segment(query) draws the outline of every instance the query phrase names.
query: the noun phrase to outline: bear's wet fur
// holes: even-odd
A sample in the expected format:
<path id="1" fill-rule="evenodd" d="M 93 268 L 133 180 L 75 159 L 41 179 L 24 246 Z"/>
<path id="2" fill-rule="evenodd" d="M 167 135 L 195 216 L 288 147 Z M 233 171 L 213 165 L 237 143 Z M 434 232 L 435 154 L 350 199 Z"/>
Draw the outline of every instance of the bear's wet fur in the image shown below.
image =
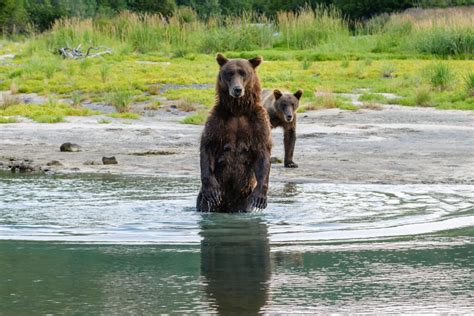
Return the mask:
<path id="1" fill-rule="evenodd" d="M 260 56 L 249 60 L 241 59 L 228 59 L 218 53 L 216 59 L 220 67 L 216 85 L 216 102 L 208 117 L 202 134 L 200 148 L 201 188 L 197 200 L 197 211 L 234 212 L 243 212 L 255 209 L 264 209 L 267 204 L 267 196 L 270 167 L 271 139 L 271 127 L 266 111 L 260 102 L 261 92 L 259 80 L 255 70 L 263 60 Z"/>
<path id="2" fill-rule="evenodd" d="M 293 93 L 284 92 L 284 93 L 277 89 L 273 90 L 265 90 L 262 94 L 263 104 L 267 111 L 271 124 L 271 128 L 282 127 L 284 131 L 284 147 L 285 153 L 284 162 L 284 166 L 288 168 L 297 168 L 298 166 L 293 160 L 293 156 L 296 139 L 296 112 L 299 105 L 299 101 L 303 93 L 301 89 Z"/>

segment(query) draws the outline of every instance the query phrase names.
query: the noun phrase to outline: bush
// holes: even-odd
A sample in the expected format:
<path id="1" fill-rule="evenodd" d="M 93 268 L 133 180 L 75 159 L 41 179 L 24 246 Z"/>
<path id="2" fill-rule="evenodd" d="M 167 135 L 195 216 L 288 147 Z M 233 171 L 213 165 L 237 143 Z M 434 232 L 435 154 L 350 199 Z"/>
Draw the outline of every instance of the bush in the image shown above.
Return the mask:
<path id="1" fill-rule="evenodd" d="M 421 106 L 432 106 L 432 99 L 431 92 L 429 88 L 430 87 L 420 87 L 422 88 L 418 88 L 415 92 L 415 101 L 416 105 Z"/>
<path id="2" fill-rule="evenodd" d="M 474 73 L 468 73 L 464 78 L 466 92 L 467 92 L 469 96 L 474 96 Z"/>
<path id="3" fill-rule="evenodd" d="M 451 84 L 454 77 L 453 73 L 449 67 L 445 64 L 440 63 L 433 65 L 429 70 L 430 82 L 433 87 L 442 91 L 447 89 Z"/>
<path id="4" fill-rule="evenodd" d="M 130 111 L 131 109 L 131 103 L 133 99 L 133 95 L 131 91 L 127 90 L 118 90 L 108 94 L 107 99 L 108 103 L 113 106 L 114 106 L 118 113 L 125 113 Z"/>

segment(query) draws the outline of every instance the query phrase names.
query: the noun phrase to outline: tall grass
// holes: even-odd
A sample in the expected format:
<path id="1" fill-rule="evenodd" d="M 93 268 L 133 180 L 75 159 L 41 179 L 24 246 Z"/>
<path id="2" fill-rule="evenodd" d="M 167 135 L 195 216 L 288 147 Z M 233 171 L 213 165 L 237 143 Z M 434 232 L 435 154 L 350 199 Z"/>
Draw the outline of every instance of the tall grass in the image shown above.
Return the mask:
<path id="1" fill-rule="evenodd" d="M 374 50 L 380 52 L 387 52 L 401 50 L 405 50 L 440 55 L 470 55 L 474 53 L 474 6 L 440 9 L 412 9 L 400 14 L 395 14 L 385 19 L 375 18 L 366 24 L 370 26 L 369 31 L 378 36 L 377 46 Z"/>
<path id="2" fill-rule="evenodd" d="M 301 9 L 297 12 L 277 12 L 277 18 L 278 30 L 280 33 L 278 44 L 289 49 L 308 49 L 330 41 L 338 40 L 342 37 L 349 37 L 348 25 L 342 16 L 341 12 L 337 9 L 333 7 L 318 6 L 315 10 L 306 7 Z"/>
<path id="3" fill-rule="evenodd" d="M 461 8 L 435 9 L 416 9 L 397 14 L 379 16 L 357 26 L 356 36 L 352 36 L 348 23 L 339 10 L 330 6 L 318 6 L 314 10 L 309 7 L 305 7 L 296 12 L 279 11 L 274 19 L 252 12 L 244 12 L 238 16 L 200 20 L 192 9 L 178 9 L 174 16 L 166 18 L 158 14 L 142 14 L 123 12 L 113 17 L 97 17 L 93 19 L 68 18 L 57 20 L 50 31 L 40 35 L 29 45 L 26 54 L 46 50 L 53 51 L 65 46 L 74 47 L 82 43 L 83 48 L 91 46 L 105 46 L 114 47 L 116 52 L 163 53 L 177 57 L 185 56 L 190 53 L 213 53 L 217 51 L 249 51 L 276 48 L 295 49 L 311 49 L 318 48 L 327 53 L 338 53 L 343 48 L 361 52 L 413 52 L 444 55 L 469 55 L 474 53 L 474 5 Z"/>

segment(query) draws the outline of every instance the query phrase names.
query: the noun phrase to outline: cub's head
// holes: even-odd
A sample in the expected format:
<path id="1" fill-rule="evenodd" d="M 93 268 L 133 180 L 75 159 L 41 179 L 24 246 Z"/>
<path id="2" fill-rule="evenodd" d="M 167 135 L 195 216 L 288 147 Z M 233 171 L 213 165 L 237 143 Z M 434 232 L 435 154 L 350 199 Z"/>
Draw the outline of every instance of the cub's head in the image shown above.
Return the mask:
<path id="1" fill-rule="evenodd" d="M 227 91 L 230 96 L 234 98 L 241 98 L 253 88 L 258 81 L 258 78 L 255 71 L 262 61 L 262 57 L 257 57 L 248 60 L 242 59 L 228 59 L 218 52 L 216 59 L 220 67 L 218 78 L 218 86 L 221 91 Z"/>
<path id="2" fill-rule="evenodd" d="M 304 91 L 300 89 L 293 94 L 291 93 L 282 93 L 280 90 L 276 89 L 273 92 L 275 98 L 275 102 L 274 106 L 278 114 L 282 120 L 288 123 L 294 121 L 296 111 L 299 105 L 299 101 Z"/>

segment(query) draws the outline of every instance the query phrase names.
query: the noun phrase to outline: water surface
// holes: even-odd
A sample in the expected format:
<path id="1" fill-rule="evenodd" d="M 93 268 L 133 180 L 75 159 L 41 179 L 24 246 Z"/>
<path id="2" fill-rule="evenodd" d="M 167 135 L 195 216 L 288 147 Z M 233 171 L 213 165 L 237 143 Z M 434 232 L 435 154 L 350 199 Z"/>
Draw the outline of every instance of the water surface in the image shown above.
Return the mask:
<path id="1" fill-rule="evenodd" d="M 263 212 L 248 214 L 199 214 L 193 207 L 199 184 L 198 179 L 92 175 L 16 176 L 0 175 L 0 314 L 27 314 L 32 311 L 42 314 L 155 314 L 160 312 L 195 313 L 211 312 L 249 314 L 283 312 L 469 312 L 473 310 L 474 283 L 473 279 L 474 187 L 463 185 L 381 185 L 290 183 L 272 183 L 268 208 Z"/>

